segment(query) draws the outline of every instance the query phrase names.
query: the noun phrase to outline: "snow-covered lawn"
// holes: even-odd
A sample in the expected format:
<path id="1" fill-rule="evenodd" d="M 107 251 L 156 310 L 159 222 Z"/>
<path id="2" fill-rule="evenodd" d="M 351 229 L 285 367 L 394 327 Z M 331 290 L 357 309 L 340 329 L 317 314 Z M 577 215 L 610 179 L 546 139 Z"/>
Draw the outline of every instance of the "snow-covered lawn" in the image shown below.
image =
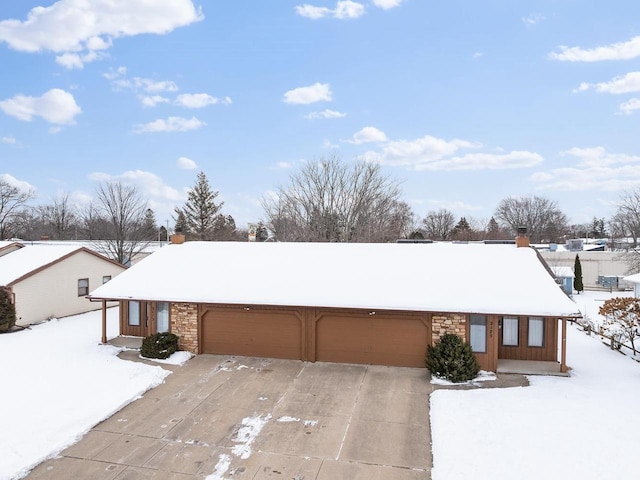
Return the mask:
<path id="1" fill-rule="evenodd" d="M 0 396 L 0 480 L 19 478 L 40 462 L 72 444 L 93 426 L 162 381 L 170 372 L 159 367 L 120 360 L 116 355 L 119 350 L 114 347 L 99 345 L 101 326 L 101 311 L 46 322 L 21 332 L 0 335 L 0 362 L 2 366 Z M 108 310 L 108 332 L 110 337 L 117 335 L 118 311 L 113 308 Z"/>
<path id="2" fill-rule="evenodd" d="M 530 377 L 530 387 L 502 389 L 481 389 L 468 391 L 438 390 L 431 395 L 431 417 L 434 463 L 432 478 L 436 480 L 474 479 L 481 480 L 578 478 L 582 480 L 595 479 L 638 478 L 637 456 L 639 447 L 640 417 L 636 412 L 640 396 L 640 364 L 604 346 L 597 336 L 587 336 L 578 325 L 568 329 L 567 360 L 573 370 L 570 378 L 552 377 Z M 597 317 L 597 310 L 604 300 L 620 293 L 587 292 L 575 297 L 581 310 Z"/>

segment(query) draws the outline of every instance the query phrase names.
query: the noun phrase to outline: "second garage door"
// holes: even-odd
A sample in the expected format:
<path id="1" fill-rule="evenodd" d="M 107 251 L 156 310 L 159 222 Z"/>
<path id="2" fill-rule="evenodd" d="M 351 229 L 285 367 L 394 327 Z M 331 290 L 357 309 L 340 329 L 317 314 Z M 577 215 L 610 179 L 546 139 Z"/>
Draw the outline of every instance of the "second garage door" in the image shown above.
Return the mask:
<path id="1" fill-rule="evenodd" d="M 292 309 L 283 310 L 260 308 L 253 308 L 247 309 L 240 307 L 235 308 L 213 307 L 205 312 L 202 318 L 201 329 L 201 347 L 202 353 L 237 355 L 292 359 L 302 359 L 302 331 L 301 312 Z"/>
<path id="2" fill-rule="evenodd" d="M 373 364 L 396 366 L 424 367 L 426 351 L 430 336 L 427 322 L 421 315 L 399 314 L 382 314 L 334 312 L 325 312 L 320 315 L 316 324 L 316 361 Z"/>

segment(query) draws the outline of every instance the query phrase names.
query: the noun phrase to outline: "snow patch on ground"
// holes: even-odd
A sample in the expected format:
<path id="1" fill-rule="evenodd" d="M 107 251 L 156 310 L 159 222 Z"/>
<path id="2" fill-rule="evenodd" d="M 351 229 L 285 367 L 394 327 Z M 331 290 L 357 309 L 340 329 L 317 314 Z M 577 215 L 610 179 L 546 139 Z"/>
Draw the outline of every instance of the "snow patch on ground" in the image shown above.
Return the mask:
<path id="1" fill-rule="evenodd" d="M 491 381 L 496 380 L 496 376 L 495 373 L 481 370 L 476 378 L 469 381 L 463 382 L 453 382 L 443 378 L 432 375 L 431 382 L 429 383 L 436 385 L 448 386 L 465 385 L 474 385 L 478 382 Z"/>
<path id="2" fill-rule="evenodd" d="M 246 417 L 242 420 L 242 424 L 232 441 L 238 443 L 232 449 L 233 454 L 243 459 L 249 458 L 252 452 L 251 446 L 266 423 L 272 418 L 271 414 L 265 415 L 255 415 L 251 417 Z"/>
<path id="3" fill-rule="evenodd" d="M 140 355 L 141 359 L 147 360 L 163 364 L 167 364 L 181 366 L 189 360 L 194 356 L 192 353 L 184 351 L 177 351 L 170 356 L 166 359 L 157 359 L 144 357 Z"/>
<path id="4" fill-rule="evenodd" d="M 277 419 L 277 422 L 281 422 L 285 423 L 292 422 L 300 422 L 300 418 L 298 418 L 287 416 L 282 416 Z"/>
<path id="5" fill-rule="evenodd" d="M 559 377 L 529 376 L 530 386 L 504 389 L 438 390 L 431 395 L 431 418 L 434 464 L 432 475 L 433 480 L 452 480 L 473 478 L 479 480 L 499 480 L 503 479 L 536 480 L 543 478 L 578 478 L 582 480 L 593 480 L 607 478 L 636 478 L 638 441 L 637 434 L 640 430 L 640 415 L 635 414 L 633 409 L 640 397 L 640 364 L 604 346 L 597 337 L 585 335 L 580 326 L 569 326 L 567 334 L 567 362 L 573 369 L 570 378 Z M 584 292 L 576 300 L 583 313 L 594 312 L 603 301 L 622 292 Z M 461 462 L 461 452 L 466 452 Z"/>
<path id="6" fill-rule="evenodd" d="M 231 464 L 231 457 L 226 454 L 221 454 L 217 463 L 214 472 L 206 477 L 205 480 L 223 480 L 223 476 L 228 470 Z"/>
<path id="7" fill-rule="evenodd" d="M 120 360 L 117 356 L 118 348 L 99 344 L 101 332 L 101 311 L 96 311 L 47 322 L 23 331 L 0 335 L 0 364 L 7 366 L 2 373 L 2 393 L 0 397 L 0 463 L 0 479 L 20 478 L 36 465 L 74 443 L 91 428 L 143 394 L 147 390 L 160 384 L 170 372 L 159 367 Z M 118 334 L 118 308 L 112 308 L 107 311 L 108 336 L 113 337 Z"/>
<path id="8" fill-rule="evenodd" d="M 318 420 L 304 420 L 303 423 L 304 426 L 315 426 L 318 424 Z"/>

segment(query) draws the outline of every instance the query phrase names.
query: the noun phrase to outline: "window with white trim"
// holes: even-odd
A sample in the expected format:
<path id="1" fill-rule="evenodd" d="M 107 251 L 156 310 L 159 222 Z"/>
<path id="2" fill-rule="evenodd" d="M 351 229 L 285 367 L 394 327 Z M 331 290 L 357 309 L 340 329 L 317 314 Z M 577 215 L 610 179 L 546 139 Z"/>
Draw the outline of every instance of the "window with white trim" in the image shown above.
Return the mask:
<path id="1" fill-rule="evenodd" d="M 502 324 L 502 346 L 518 346 L 519 342 L 518 340 L 519 336 L 519 321 L 518 317 L 503 317 Z"/>
<path id="2" fill-rule="evenodd" d="M 528 347 L 544 347 L 544 319 L 540 317 L 529 317 L 528 322 Z"/>
<path id="3" fill-rule="evenodd" d="M 484 315 L 470 315 L 470 344 L 474 352 L 479 353 L 486 352 L 487 340 L 487 317 Z"/>

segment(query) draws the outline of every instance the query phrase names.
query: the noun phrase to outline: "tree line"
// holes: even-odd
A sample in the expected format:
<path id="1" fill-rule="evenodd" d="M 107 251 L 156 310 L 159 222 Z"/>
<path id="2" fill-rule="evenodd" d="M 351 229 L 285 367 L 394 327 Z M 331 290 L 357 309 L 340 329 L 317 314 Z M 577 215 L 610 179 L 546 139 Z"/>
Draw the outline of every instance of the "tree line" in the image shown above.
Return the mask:
<path id="1" fill-rule="evenodd" d="M 401 184 L 383 173 L 380 165 L 366 162 L 346 163 L 334 155 L 305 163 L 290 175 L 288 183 L 262 199 L 263 217 L 257 225 L 256 240 L 324 242 L 388 242 L 403 238 L 428 239 L 439 241 L 505 240 L 514 238 L 519 227 L 526 227 L 532 243 L 563 242 L 568 238 L 610 238 L 632 238 L 629 247 L 635 248 L 640 238 L 640 189 L 624 193 L 621 197 L 615 214 L 611 219 L 595 218 L 589 224 L 569 225 L 567 217 L 555 201 L 540 196 L 508 197 L 501 200 L 490 218 L 457 217 L 447 208 L 429 210 L 421 219 L 402 198 Z M 17 238 L 25 240 L 35 240 L 45 237 L 55 240 L 101 240 L 105 255 L 125 263 L 148 242 L 167 239 L 167 227 L 158 224 L 154 213 L 136 187 L 113 181 L 106 181 L 98 185 L 92 201 L 81 208 L 72 203 L 68 194 L 61 194 L 48 205 L 30 206 L 36 192 L 23 190 L 0 178 L 0 239 Z M 247 230 L 238 228 L 233 217 L 223 212 L 224 202 L 219 200 L 219 192 L 212 188 L 205 173 L 200 171 L 188 193 L 185 203 L 174 208 L 172 230 L 185 234 L 188 240 L 225 241 L 247 241 Z"/>

